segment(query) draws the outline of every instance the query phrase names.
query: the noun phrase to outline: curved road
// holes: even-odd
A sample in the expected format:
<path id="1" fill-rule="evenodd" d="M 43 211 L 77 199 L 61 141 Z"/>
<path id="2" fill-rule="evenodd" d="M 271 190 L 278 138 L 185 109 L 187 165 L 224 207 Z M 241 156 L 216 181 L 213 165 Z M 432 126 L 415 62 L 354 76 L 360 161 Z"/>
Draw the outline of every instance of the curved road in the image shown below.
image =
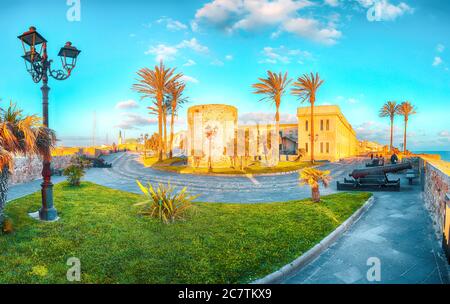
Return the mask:
<path id="1" fill-rule="evenodd" d="M 105 157 L 106 161 L 113 163 L 113 167 L 109 169 L 90 169 L 86 176 L 86 180 L 109 187 L 130 192 L 141 193 L 135 181 L 137 179 L 144 183 L 150 182 L 154 185 L 160 182 L 165 183 L 169 182 L 177 188 L 186 187 L 191 194 L 200 195 L 196 201 L 245 203 L 274 202 L 301 199 L 310 197 L 310 190 L 308 186 L 299 186 L 297 173 L 272 176 L 237 177 L 233 176 L 227 177 L 217 176 L 191 175 L 160 171 L 145 167 L 138 161 L 139 155 L 131 153 L 122 153 Z M 321 165 L 322 170 L 331 170 L 333 181 L 329 188 L 321 189 L 322 194 L 330 194 L 336 192 L 336 181 L 341 179 L 355 168 L 362 165 L 363 159 L 354 158 L 340 162 Z"/>

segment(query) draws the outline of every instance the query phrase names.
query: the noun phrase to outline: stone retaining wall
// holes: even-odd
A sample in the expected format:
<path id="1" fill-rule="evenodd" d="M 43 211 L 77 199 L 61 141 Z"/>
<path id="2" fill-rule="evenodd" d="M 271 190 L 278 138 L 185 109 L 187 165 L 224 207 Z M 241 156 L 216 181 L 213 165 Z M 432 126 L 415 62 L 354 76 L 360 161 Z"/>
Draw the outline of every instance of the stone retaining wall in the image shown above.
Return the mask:
<path id="1" fill-rule="evenodd" d="M 427 207 L 433 220 L 433 224 L 437 234 L 441 237 L 443 232 L 443 228 L 445 215 L 446 198 L 446 194 L 450 191 L 450 176 L 429 162 L 426 162 L 425 166 L 424 179 L 424 200 Z"/>
<path id="2" fill-rule="evenodd" d="M 35 180 L 41 178 L 42 164 L 42 159 L 38 157 L 16 157 L 14 160 L 14 168 L 13 173 L 10 178 L 10 183 L 11 185 L 23 183 Z M 57 156 L 52 158 L 52 165 L 55 169 L 66 168 L 70 163 L 72 156 L 68 155 L 69 156 Z"/>

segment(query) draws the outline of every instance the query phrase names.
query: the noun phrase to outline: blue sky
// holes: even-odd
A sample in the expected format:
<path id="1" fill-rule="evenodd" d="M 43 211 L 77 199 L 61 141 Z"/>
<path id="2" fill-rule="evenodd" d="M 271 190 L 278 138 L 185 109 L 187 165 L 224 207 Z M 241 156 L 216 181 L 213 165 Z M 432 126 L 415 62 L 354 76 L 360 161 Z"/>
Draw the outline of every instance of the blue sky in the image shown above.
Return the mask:
<path id="1" fill-rule="evenodd" d="M 128 137 L 156 131 L 155 118 L 147 114 L 148 101 L 140 101 L 139 95 L 131 90 L 138 68 L 154 66 L 160 58 L 185 74 L 191 104 L 225 103 L 237 106 L 242 122 L 248 122 L 255 117 L 272 117 L 273 104 L 258 102 L 259 97 L 252 93 L 251 85 L 268 70 L 288 72 L 292 79 L 309 72 L 319 72 L 325 82 L 317 97 L 317 104 L 338 104 L 361 138 L 388 143 L 388 121 L 378 117 L 378 110 L 386 100 L 409 100 L 418 107 L 418 114 L 411 118 L 409 126 L 409 148 L 414 150 L 450 150 L 449 98 L 450 94 L 450 2 L 435 0 L 296 0 L 121 1 L 79 0 L 81 21 L 69 21 L 66 12 L 77 4 L 67 5 L 66 0 L 39 1 L 3 0 L 0 4 L 1 47 L 0 52 L 0 97 L 5 102 L 13 100 L 28 113 L 41 114 L 41 98 L 39 86 L 32 82 L 20 57 L 22 50 L 18 35 L 34 25 L 49 42 L 49 55 L 53 58 L 68 39 L 82 51 L 72 77 L 62 82 L 50 79 L 50 124 L 65 144 L 88 144 L 93 132 L 93 117 L 96 112 L 96 141 L 117 141 L 118 129 L 124 129 Z M 288 93 L 282 100 L 282 121 L 293 122 L 299 102 Z M 403 122 L 396 118 L 396 143 L 401 141 Z M 177 129 L 185 129 L 186 110 L 181 110 Z"/>

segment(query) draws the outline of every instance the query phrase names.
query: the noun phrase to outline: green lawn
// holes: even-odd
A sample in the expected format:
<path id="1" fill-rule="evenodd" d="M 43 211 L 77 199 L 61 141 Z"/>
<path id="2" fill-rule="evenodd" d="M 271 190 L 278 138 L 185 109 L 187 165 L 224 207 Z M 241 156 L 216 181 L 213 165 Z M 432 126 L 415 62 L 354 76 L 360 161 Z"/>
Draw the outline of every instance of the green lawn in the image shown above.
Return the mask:
<path id="1" fill-rule="evenodd" d="M 168 159 L 158 163 L 157 157 L 148 157 L 143 160 L 145 166 L 150 167 L 154 169 L 179 173 L 184 174 L 228 174 L 232 175 L 241 174 L 241 175 L 248 174 L 260 174 L 275 173 L 290 172 L 302 169 L 311 166 L 311 162 L 304 161 L 300 162 L 294 161 L 280 161 L 276 167 L 268 167 L 263 165 L 259 162 L 250 162 L 248 167 L 242 169 L 229 167 L 213 168 L 211 171 L 206 168 L 194 168 L 184 165 L 173 165 L 176 163 L 182 162 L 184 159 L 178 158 Z"/>
<path id="2" fill-rule="evenodd" d="M 342 193 L 325 197 L 321 204 L 313 204 L 309 200 L 281 203 L 246 205 L 197 203 L 186 221 L 164 226 L 155 220 L 137 215 L 141 207 L 133 205 L 144 200 L 142 196 L 114 190 L 90 183 L 83 183 L 81 188 L 72 188 L 63 183 L 55 186 L 55 200 L 61 220 L 55 223 L 41 223 L 30 219 L 26 213 L 39 209 L 40 196 L 36 194 L 8 203 L 6 213 L 14 221 L 15 233 L 8 235 L 0 235 L 0 283 L 66 283 L 67 259 L 74 256 L 81 260 L 82 274 L 82 283 L 245 283 L 264 276 L 290 262 L 315 245 L 352 214 L 371 196 L 367 193 Z"/>

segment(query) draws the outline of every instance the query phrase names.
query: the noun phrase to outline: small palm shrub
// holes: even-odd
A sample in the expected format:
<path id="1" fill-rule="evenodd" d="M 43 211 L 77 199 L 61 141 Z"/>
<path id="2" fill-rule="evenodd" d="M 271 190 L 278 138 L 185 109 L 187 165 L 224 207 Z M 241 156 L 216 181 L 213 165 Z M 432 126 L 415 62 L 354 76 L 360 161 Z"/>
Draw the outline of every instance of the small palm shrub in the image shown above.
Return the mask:
<path id="1" fill-rule="evenodd" d="M 63 175 L 67 177 L 67 179 L 68 183 L 72 186 L 80 186 L 80 182 L 85 173 L 84 168 L 78 165 L 72 164 L 63 171 Z"/>
<path id="2" fill-rule="evenodd" d="M 330 171 L 322 171 L 317 169 L 311 168 L 304 168 L 300 173 L 300 185 L 309 185 L 311 189 L 312 193 L 312 198 L 313 202 L 320 202 L 320 197 L 319 184 L 322 183 L 327 188 L 331 180 Z"/>
<path id="3" fill-rule="evenodd" d="M 148 202 L 145 202 L 146 208 L 142 213 L 142 214 L 157 218 L 162 222 L 166 224 L 175 222 L 175 221 L 184 219 L 187 211 L 189 209 L 193 206 L 191 202 L 199 196 L 192 196 L 187 193 L 187 189 L 185 186 L 180 192 L 176 193 L 174 188 L 168 183 L 167 185 L 159 184 L 156 189 L 148 182 L 147 188 L 138 181 L 136 181 L 139 187 L 148 199 Z"/>

